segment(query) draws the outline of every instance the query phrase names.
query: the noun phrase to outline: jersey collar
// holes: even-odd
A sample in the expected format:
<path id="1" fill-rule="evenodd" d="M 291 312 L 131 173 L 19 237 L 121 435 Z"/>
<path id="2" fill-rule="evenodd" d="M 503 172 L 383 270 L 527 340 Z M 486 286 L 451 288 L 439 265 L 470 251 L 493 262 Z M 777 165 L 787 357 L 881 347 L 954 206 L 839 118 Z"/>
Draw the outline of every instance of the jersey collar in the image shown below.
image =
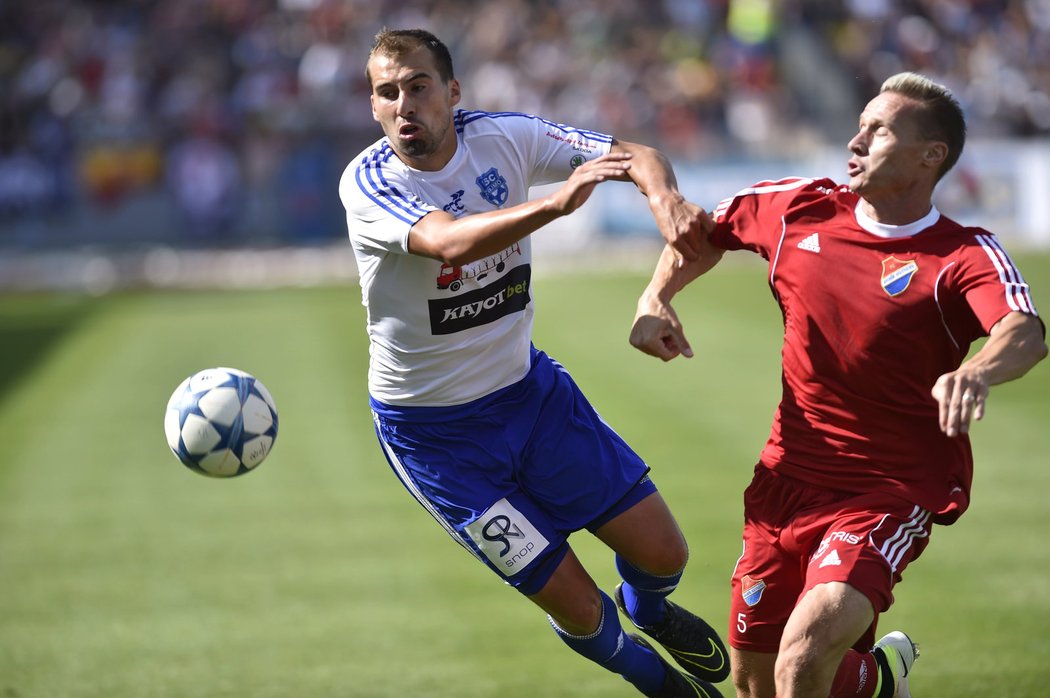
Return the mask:
<path id="1" fill-rule="evenodd" d="M 939 219 L 941 215 L 935 206 L 931 206 L 930 211 L 922 218 L 911 223 L 900 225 L 893 225 L 881 223 L 872 219 L 863 212 L 861 205 L 862 201 L 858 200 L 855 210 L 855 217 L 859 225 L 866 231 L 880 238 L 893 239 L 913 236 L 934 225 Z"/>

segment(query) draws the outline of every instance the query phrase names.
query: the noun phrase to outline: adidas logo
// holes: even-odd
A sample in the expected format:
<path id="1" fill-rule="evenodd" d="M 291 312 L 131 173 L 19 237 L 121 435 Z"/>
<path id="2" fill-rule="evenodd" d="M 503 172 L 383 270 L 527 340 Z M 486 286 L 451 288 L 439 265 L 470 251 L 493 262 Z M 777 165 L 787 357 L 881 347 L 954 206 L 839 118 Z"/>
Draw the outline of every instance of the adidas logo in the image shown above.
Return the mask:
<path id="1" fill-rule="evenodd" d="M 797 244 L 798 248 L 816 253 L 820 253 L 821 249 L 820 247 L 818 233 L 813 233 Z"/>
<path id="2" fill-rule="evenodd" d="M 842 564 L 836 549 L 832 549 L 820 564 L 818 568 L 822 568 L 828 566 L 837 566 Z"/>

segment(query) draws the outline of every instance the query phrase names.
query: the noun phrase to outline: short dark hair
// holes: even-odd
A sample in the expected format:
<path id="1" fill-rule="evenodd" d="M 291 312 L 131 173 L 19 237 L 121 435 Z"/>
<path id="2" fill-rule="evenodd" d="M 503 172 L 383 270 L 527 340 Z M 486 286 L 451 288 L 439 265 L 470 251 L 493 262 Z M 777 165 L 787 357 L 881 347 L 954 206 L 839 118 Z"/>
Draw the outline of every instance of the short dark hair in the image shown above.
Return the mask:
<path id="1" fill-rule="evenodd" d="M 957 162 L 963 150 L 967 130 L 963 111 L 959 103 L 948 88 L 916 73 L 904 72 L 888 77 L 882 85 L 880 92 L 892 92 L 912 99 L 920 103 L 918 124 L 923 138 L 944 142 L 948 147 L 948 153 L 937 177 L 943 177 Z"/>
<path id="2" fill-rule="evenodd" d="M 434 34 L 422 29 L 391 30 L 384 27 L 375 37 L 368 58 L 368 64 L 374 56 L 381 55 L 398 58 L 422 47 L 427 49 L 434 57 L 438 72 L 443 82 L 448 83 L 454 78 L 454 73 L 451 55 L 447 47 Z M 372 82 L 366 62 L 365 74 L 370 86 Z"/>

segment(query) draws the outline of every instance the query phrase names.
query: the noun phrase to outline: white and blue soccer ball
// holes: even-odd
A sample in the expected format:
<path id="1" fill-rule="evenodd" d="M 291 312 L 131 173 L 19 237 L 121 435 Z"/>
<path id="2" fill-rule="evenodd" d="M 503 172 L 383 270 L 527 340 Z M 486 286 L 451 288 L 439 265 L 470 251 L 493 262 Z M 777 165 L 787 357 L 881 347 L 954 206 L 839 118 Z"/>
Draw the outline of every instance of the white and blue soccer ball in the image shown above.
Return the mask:
<path id="1" fill-rule="evenodd" d="M 188 377 L 176 388 L 167 405 L 164 426 L 168 445 L 181 462 L 191 470 L 210 477 L 227 478 L 242 475 L 256 468 L 270 453 L 278 431 L 278 415 L 274 401 L 266 387 L 251 374 L 237 369 L 220 367 L 202 370 Z"/>

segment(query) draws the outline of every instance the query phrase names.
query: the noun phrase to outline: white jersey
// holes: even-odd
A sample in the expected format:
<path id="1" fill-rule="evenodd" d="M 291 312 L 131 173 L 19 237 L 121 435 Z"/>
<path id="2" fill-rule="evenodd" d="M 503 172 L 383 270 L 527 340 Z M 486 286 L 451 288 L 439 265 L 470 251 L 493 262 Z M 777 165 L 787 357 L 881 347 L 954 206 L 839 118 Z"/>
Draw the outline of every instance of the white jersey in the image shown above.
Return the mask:
<path id="1" fill-rule="evenodd" d="M 442 171 L 416 171 L 397 158 L 387 138 L 382 138 L 355 158 L 342 174 L 338 192 L 347 211 L 349 235 L 358 265 L 370 345 L 369 392 L 373 398 L 391 405 L 448 406 L 466 403 L 521 380 L 529 369 L 533 311 L 530 237 L 497 254 L 458 268 L 408 252 L 409 229 L 425 214 L 440 208 L 458 217 L 514 206 L 526 202 L 530 186 L 566 180 L 576 166 L 610 151 L 612 139 L 609 135 L 576 129 L 524 114 L 456 110 L 454 120 L 458 141 L 456 153 Z"/>

